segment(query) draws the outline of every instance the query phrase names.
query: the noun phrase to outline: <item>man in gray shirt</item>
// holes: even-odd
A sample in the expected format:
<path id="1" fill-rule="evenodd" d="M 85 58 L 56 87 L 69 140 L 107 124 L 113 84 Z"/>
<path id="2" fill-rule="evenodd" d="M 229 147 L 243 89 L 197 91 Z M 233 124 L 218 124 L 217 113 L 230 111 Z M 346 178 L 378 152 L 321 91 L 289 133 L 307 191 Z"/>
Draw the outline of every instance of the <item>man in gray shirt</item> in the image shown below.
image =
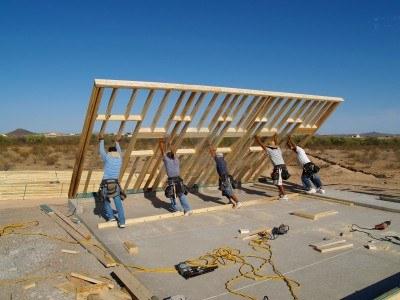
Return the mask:
<path id="1" fill-rule="evenodd" d="M 188 200 L 186 196 L 187 192 L 182 179 L 180 177 L 180 163 L 178 158 L 176 155 L 176 151 L 169 142 L 168 144 L 170 151 L 166 153 L 166 143 L 164 140 L 160 140 L 159 143 L 160 150 L 163 157 L 163 160 L 166 171 L 168 177 L 167 181 L 167 185 L 165 193 L 167 197 L 169 197 L 171 201 L 171 209 L 174 211 L 180 211 L 181 209 L 177 206 L 176 199 L 178 197 L 185 214 L 186 215 L 191 215 L 192 213 Z"/>
<path id="2" fill-rule="evenodd" d="M 268 145 L 264 145 L 258 136 L 254 136 L 256 141 L 264 150 L 269 157 L 274 167 L 270 177 L 273 179 L 273 183 L 278 187 L 279 191 L 279 196 L 280 200 L 289 200 L 284 190 L 283 185 L 283 179 L 288 179 L 290 175 L 289 174 L 286 167 L 282 154 L 281 150 L 277 144 L 277 138 L 276 133 Z"/>

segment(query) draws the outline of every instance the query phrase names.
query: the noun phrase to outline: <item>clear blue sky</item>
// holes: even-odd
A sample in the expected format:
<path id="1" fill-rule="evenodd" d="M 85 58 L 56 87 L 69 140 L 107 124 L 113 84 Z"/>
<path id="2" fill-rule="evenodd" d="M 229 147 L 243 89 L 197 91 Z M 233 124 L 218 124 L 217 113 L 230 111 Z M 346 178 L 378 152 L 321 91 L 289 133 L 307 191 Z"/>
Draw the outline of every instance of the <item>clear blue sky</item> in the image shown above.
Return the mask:
<path id="1" fill-rule="evenodd" d="M 69 1 L 13 1 L 1 0 L 0 5 L 0 99 L 1 106 L 0 132 L 7 132 L 19 127 L 39 132 L 50 131 L 80 132 L 93 79 L 102 78 L 204 84 L 338 96 L 346 100 L 322 129 L 320 133 L 344 133 L 374 131 L 400 133 L 400 1 L 265 1 L 199 1 Z"/>

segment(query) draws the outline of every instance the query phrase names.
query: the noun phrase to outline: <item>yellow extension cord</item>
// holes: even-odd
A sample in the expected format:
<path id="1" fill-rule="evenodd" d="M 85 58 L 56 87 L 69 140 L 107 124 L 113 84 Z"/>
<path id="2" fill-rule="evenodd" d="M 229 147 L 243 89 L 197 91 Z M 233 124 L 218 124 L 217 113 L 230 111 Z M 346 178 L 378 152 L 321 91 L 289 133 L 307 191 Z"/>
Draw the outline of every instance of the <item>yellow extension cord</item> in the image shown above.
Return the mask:
<path id="1" fill-rule="evenodd" d="M 278 271 L 272 260 L 272 252 L 266 233 L 260 235 L 255 239 L 249 241 L 248 245 L 256 252 L 265 254 L 264 256 L 258 255 L 242 254 L 240 250 L 228 247 L 223 247 L 215 249 L 213 251 L 194 259 L 190 259 L 185 262 L 192 266 L 207 267 L 215 266 L 222 267 L 227 267 L 235 265 L 239 265 L 238 275 L 230 279 L 225 283 L 225 287 L 228 292 L 246 299 L 253 300 L 257 300 L 253 296 L 236 291 L 233 287 L 233 283 L 246 279 L 255 280 L 281 280 L 285 282 L 291 295 L 294 300 L 298 299 L 295 293 L 295 288 L 301 285 L 297 282 L 290 279 Z M 39 236 L 68 243 L 73 244 L 78 244 L 78 241 L 63 238 L 42 233 L 24 233 L 18 231 L 38 226 L 39 221 L 30 221 L 32 222 L 10 224 L 0 227 L 0 237 L 12 234 L 31 236 Z M 24 278 L 0 280 L 0 285 L 18 284 L 28 281 L 36 281 L 43 280 L 60 275 L 68 275 L 68 273 L 57 273 L 46 276 L 26 277 Z M 153 268 L 149 268 L 133 265 L 118 264 L 122 266 L 133 269 L 137 272 L 158 273 L 177 273 L 175 267 Z M 264 268 L 270 264 L 274 275 L 267 275 L 261 273 Z M 88 242 L 86 239 L 84 242 L 95 246 L 104 252 L 105 255 L 108 255 L 107 251 L 98 245 Z M 254 263 L 250 262 L 249 259 L 259 261 L 257 268 Z"/>

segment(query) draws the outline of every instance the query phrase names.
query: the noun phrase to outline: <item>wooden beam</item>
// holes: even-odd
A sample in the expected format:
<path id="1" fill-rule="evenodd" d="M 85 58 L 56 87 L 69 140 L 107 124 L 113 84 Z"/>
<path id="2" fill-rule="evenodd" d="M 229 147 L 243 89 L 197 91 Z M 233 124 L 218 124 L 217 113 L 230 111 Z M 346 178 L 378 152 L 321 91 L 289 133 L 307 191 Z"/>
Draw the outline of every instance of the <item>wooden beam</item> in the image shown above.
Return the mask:
<path id="1" fill-rule="evenodd" d="M 338 213 L 337 211 L 329 210 L 330 211 L 314 212 L 296 211 L 289 214 L 301 217 L 306 218 L 313 220 L 317 220 L 323 217 L 334 215 L 335 215 Z"/>
<path id="2" fill-rule="evenodd" d="M 131 273 L 126 269 L 123 267 L 119 266 L 115 268 L 114 268 L 112 273 L 115 276 L 119 279 L 119 281 L 123 283 L 123 284 L 134 299 L 139 300 L 152 300 L 153 294 Z"/>
<path id="3" fill-rule="evenodd" d="M 305 94 L 287 93 L 276 92 L 246 89 L 231 88 L 211 86 L 180 84 L 165 83 L 151 82 L 131 81 L 117 80 L 99 79 L 95 79 L 95 85 L 98 87 L 128 88 L 158 89 L 172 90 L 187 91 L 210 92 L 218 93 L 241 94 L 255 95 L 260 96 L 287 97 L 298 98 L 319 99 L 329 101 L 336 101 L 340 102 L 344 99 L 337 97 L 333 97 L 310 95 Z"/>
<path id="4" fill-rule="evenodd" d="M 143 217 L 137 218 L 130 218 L 126 219 L 126 224 L 127 226 L 144 223 L 152 222 L 157 221 L 184 216 L 184 212 L 175 212 L 171 213 L 168 213 L 157 215 Z M 193 209 L 192 212 L 194 214 L 199 214 L 211 212 L 228 210 L 232 210 L 232 204 L 223 204 L 225 205 L 220 205 L 203 208 L 197 209 Z M 254 206 L 255 205 L 270 203 L 270 202 L 278 200 L 279 196 L 273 197 L 265 197 L 258 199 L 250 200 L 246 201 L 242 201 L 242 207 Z M 112 228 L 118 226 L 118 224 L 115 220 L 111 222 L 106 222 L 98 223 L 98 229 Z M 297 194 L 288 194 L 289 199 L 293 197 L 293 198 L 297 196 Z"/>

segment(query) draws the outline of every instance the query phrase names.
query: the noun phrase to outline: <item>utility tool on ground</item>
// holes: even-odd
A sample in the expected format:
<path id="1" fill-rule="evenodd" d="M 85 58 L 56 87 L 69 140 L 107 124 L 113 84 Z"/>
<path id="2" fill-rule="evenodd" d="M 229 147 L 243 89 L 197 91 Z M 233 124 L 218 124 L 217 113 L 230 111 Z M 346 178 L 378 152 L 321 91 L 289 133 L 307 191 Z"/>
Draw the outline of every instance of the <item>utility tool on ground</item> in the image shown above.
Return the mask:
<path id="1" fill-rule="evenodd" d="M 175 267 L 179 274 L 185 278 L 186 279 L 204 274 L 213 271 L 219 267 L 217 266 L 209 266 L 205 267 L 199 266 L 191 266 L 184 262 L 178 263 Z"/>

